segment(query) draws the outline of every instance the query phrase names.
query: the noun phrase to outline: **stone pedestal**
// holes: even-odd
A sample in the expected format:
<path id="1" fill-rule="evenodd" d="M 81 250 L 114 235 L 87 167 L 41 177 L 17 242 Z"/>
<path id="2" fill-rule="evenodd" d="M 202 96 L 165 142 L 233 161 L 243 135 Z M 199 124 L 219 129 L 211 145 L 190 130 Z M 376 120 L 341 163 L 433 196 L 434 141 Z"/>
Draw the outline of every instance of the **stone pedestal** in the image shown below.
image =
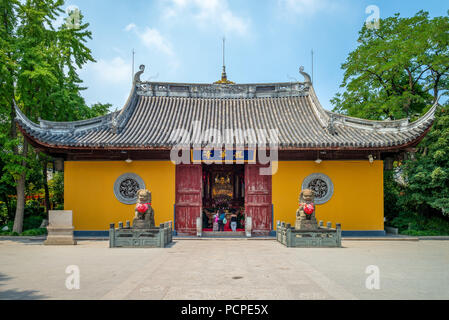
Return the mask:
<path id="1" fill-rule="evenodd" d="M 49 210 L 49 224 L 47 228 L 48 233 L 46 241 L 44 241 L 44 245 L 76 245 L 73 234 L 74 229 L 72 221 L 72 210 Z"/>
<path id="2" fill-rule="evenodd" d="M 153 227 L 155 227 L 151 225 L 150 221 L 146 220 L 142 220 L 137 218 L 134 218 L 132 228 L 135 229 L 148 229 Z"/>
<path id="3" fill-rule="evenodd" d="M 296 220 L 295 227 L 296 230 L 317 230 L 318 228 L 318 224 L 314 214 L 311 218 L 310 220 L 304 217 L 305 218 L 301 217 L 300 218 Z"/>
<path id="4" fill-rule="evenodd" d="M 246 217 L 245 222 L 245 233 L 246 237 L 251 237 L 252 227 L 252 218 L 250 217 Z"/>
<path id="5" fill-rule="evenodd" d="M 200 237 L 202 236 L 202 219 L 201 217 L 197 217 L 196 220 L 196 226 L 197 232 L 197 236 Z"/>

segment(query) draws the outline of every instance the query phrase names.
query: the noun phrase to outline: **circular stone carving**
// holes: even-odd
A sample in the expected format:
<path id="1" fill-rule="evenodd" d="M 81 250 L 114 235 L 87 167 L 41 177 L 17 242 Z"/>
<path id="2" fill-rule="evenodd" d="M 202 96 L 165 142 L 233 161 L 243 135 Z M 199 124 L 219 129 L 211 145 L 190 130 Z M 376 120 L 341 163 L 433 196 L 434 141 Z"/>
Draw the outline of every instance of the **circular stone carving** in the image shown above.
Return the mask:
<path id="1" fill-rule="evenodd" d="M 305 178 L 302 184 L 302 190 L 306 189 L 310 189 L 314 192 L 315 196 L 315 204 L 321 204 L 325 203 L 332 197 L 333 193 L 333 184 L 331 180 L 327 175 L 320 173 L 313 173 Z"/>
<path id="2" fill-rule="evenodd" d="M 119 201 L 125 204 L 135 204 L 137 201 L 137 191 L 140 189 L 145 189 L 145 185 L 143 179 L 135 173 L 125 173 L 117 178 L 114 184 L 114 194 Z"/>

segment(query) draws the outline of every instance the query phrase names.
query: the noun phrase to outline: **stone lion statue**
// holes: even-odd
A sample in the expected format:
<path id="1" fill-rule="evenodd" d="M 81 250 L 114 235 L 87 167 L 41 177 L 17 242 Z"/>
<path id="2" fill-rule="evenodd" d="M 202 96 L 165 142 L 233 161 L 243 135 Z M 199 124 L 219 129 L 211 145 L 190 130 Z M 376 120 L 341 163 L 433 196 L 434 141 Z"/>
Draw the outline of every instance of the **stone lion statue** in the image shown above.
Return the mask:
<path id="1" fill-rule="evenodd" d="M 302 229 L 313 230 L 318 228 L 318 227 L 315 215 L 315 211 L 314 194 L 311 189 L 305 189 L 300 192 L 299 201 L 299 207 L 296 212 L 296 218 L 295 229 Z"/>
<path id="2" fill-rule="evenodd" d="M 147 228 L 151 228 L 155 226 L 154 217 L 154 211 L 151 205 L 151 192 L 146 189 L 141 189 L 137 191 L 137 203 L 135 209 L 135 217 L 133 221 L 133 228 L 140 228 L 138 229 Z"/>

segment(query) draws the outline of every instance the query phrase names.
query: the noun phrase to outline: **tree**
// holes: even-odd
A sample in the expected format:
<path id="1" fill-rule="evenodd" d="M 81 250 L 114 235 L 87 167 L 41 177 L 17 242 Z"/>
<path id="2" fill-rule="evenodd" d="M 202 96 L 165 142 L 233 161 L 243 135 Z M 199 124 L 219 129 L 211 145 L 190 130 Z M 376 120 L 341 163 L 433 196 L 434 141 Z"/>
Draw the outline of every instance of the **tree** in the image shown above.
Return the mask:
<path id="1" fill-rule="evenodd" d="M 341 85 L 346 90 L 341 94 L 337 94 L 331 101 L 334 106 L 334 111 L 343 113 L 352 116 L 378 120 L 404 118 L 408 117 L 413 118 L 423 113 L 427 107 L 437 101 L 440 94 L 448 95 L 449 61 L 449 16 L 430 18 L 427 12 L 421 11 L 411 18 L 401 18 L 399 14 L 380 20 L 378 29 L 368 28 L 365 24 L 359 33 L 358 46 L 348 57 L 342 68 L 345 72 L 343 81 Z"/>
<path id="2" fill-rule="evenodd" d="M 437 101 L 440 96 L 449 94 L 449 16 L 430 18 L 427 12 L 420 11 L 414 17 L 402 18 L 398 14 L 380 21 L 379 29 L 371 29 L 364 25 L 359 33 L 358 46 L 348 57 L 342 68 L 345 72 L 341 86 L 345 91 L 341 94 L 337 94 L 332 101 L 335 111 L 352 116 L 376 120 L 406 118 L 414 119 L 424 113 Z M 408 160 L 395 163 L 406 183 L 402 185 L 397 182 L 397 172 L 384 172 L 385 215 L 394 225 L 403 228 L 410 223 L 418 225 L 424 224 L 434 218 L 442 219 L 449 214 L 449 125 L 448 102 L 445 106 L 437 111 L 434 124 L 427 136 L 418 146 L 416 154 Z M 441 224 L 439 219 L 431 228 L 435 230 L 435 224 L 449 226 L 449 221 Z M 449 227 L 444 228 L 443 233 L 449 232 Z"/>
<path id="3" fill-rule="evenodd" d="M 16 127 L 12 124 L 10 120 L 14 115 L 14 81 L 16 69 L 15 60 L 16 56 L 15 45 L 15 36 L 14 31 L 17 25 L 17 18 L 14 11 L 17 6 L 17 1 L 11 0 L 12 1 L 0 0 L 0 147 L 0 155 L 6 155 L 10 156 L 15 145 L 10 141 L 15 141 L 16 133 Z M 8 196 L 14 190 L 11 181 L 13 180 L 11 176 L 2 175 L 0 179 L 0 199 L 5 203 L 8 213 L 8 217 L 13 216 L 12 212 L 12 207 L 10 202 Z M 8 163 L 4 159 L 4 157 L 0 157 L 0 168 L 2 172 Z"/>
<path id="4" fill-rule="evenodd" d="M 53 43 L 55 35 L 53 28 L 51 27 L 57 16 L 63 10 L 59 7 L 63 4 L 63 0 L 28 0 L 17 5 L 17 14 L 19 23 L 16 33 L 16 47 L 18 55 L 17 62 L 17 84 L 16 93 L 19 99 L 19 105 L 23 106 L 24 112 L 27 117 L 35 121 L 43 111 L 48 93 L 55 84 L 57 80 L 54 74 L 54 69 L 50 60 L 51 54 L 54 49 Z M 25 201 L 25 193 L 27 169 L 27 158 L 29 155 L 29 148 L 28 143 L 25 139 L 21 139 L 21 154 L 22 158 L 19 165 L 15 168 L 18 172 L 14 173 L 17 187 L 17 204 L 13 232 L 22 233 Z M 14 118 L 10 119 L 13 123 Z"/>
<path id="5" fill-rule="evenodd" d="M 414 159 L 409 160 L 404 163 L 403 174 L 407 183 L 403 196 L 399 198 L 399 204 L 406 210 L 410 210 L 425 213 L 430 213 L 441 214 L 449 216 L 449 104 L 447 104 L 438 111 L 432 129 L 419 146 Z"/>
<path id="6" fill-rule="evenodd" d="M 49 193 L 46 175 L 46 168 L 50 158 L 41 154 L 37 155 L 20 133 L 17 132 L 15 121 L 15 105 L 19 106 L 28 118 L 36 122 L 39 118 L 56 121 L 67 121 L 78 120 L 105 114 L 110 104 L 97 104 L 89 109 L 81 95 L 82 82 L 76 71 L 89 61 L 95 62 L 89 49 L 84 44 L 91 36 L 91 32 L 87 30 L 88 24 L 83 23 L 81 13 L 76 28 L 72 28 L 66 23 L 56 30 L 53 25 L 58 15 L 62 13 L 63 0 L 0 0 L 0 72 L 0 132 L 2 175 L 0 182 L 16 186 L 17 201 L 13 231 L 20 233 L 23 227 L 26 183 L 31 179 L 44 187 L 48 204 Z"/>

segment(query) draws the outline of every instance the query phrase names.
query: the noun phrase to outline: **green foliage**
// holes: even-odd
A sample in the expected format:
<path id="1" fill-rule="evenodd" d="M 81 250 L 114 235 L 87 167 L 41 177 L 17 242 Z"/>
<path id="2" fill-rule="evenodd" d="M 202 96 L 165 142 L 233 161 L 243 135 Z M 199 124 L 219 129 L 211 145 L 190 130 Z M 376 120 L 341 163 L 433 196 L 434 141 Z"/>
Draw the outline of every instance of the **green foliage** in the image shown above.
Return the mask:
<path id="1" fill-rule="evenodd" d="M 391 221 L 391 226 L 398 228 L 400 233 L 403 234 L 413 236 L 430 236 L 449 235 L 449 219 L 444 217 L 432 216 L 426 216 L 421 214 L 401 212 L 398 216 Z"/>
<path id="2" fill-rule="evenodd" d="M 8 209 L 6 204 L 5 203 L 0 201 L 0 225 L 2 225 L 6 223 L 9 219 Z"/>
<path id="3" fill-rule="evenodd" d="M 26 230 L 21 233 L 6 231 L 0 231 L 0 236 L 33 236 L 46 235 L 47 233 L 47 229 L 45 228 L 34 228 L 36 229 L 32 229 Z"/>
<path id="4" fill-rule="evenodd" d="M 436 102 L 440 95 L 449 95 L 449 11 L 447 16 L 430 18 L 428 12 L 420 11 L 413 17 L 403 18 L 398 14 L 381 20 L 379 29 L 371 29 L 364 25 L 359 33 L 358 46 L 348 57 L 342 68 L 345 72 L 342 85 L 344 92 L 336 95 L 332 101 L 335 111 L 351 116 L 377 120 L 407 118 L 414 120 L 425 112 Z M 402 163 L 396 163 L 406 184 L 399 184 L 393 172 L 386 171 L 384 175 L 384 210 L 387 224 L 399 228 L 402 233 L 419 235 L 428 234 L 449 234 L 449 116 L 447 102 L 446 106 L 439 109 L 433 126 L 426 138 L 419 144 L 417 153 Z"/>
<path id="5" fill-rule="evenodd" d="M 449 156 L 449 137 L 449 118 L 448 105 L 438 110 L 432 129 L 420 145 L 414 159 L 406 161 L 404 165 L 404 174 L 407 184 L 404 196 L 399 199 L 399 204 L 405 208 L 412 210 L 416 210 L 428 214 L 442 214 L 449 217 Z"/>
<path id="6" fill-rule="evenodd" d="M 53 177 L 53 179 L 49 181 L 49 186 L 50 196 L 53 202 L 53 204 L 55 208 L 55 210 L 59 210 L 61 204 L 63 209 L 64 201 L 64 174 L 61 172 L 56 172 Z"/>
<path id="7" fill-rule="evenodd" d="M 331 101 L 334 106 L 334 111 L 357 117 L 378 120 L 390 118 L 396 119 L 409 117 L 413 118 L 421 113 L 436 100 L 439 94 L 448 94 L 449 62 L 449 16 L 430 18 L 427 12 L 420 11 L 415 16 L 408 18 L 401 18 L 399 14 L 381 20 L 379 29 L 368 28 L 365 24 L 359 33 L 358 46 L 348 57 L 342 67 L 345 71 L 341 87 L 345 88 L 344 92 L 336 95 Z"/>
<path id="8" fill-rule="evenodd" d="M 395 181 L 394 172 L 395 171 L 389 170 L 384 172 L 384 215 L 386 219 L 388 225 L 390 220 L 397 216 L 401 210 L 401 208 L 398 204 L 398 200 L 401 192 L 399 184 Z"/>
<path id="9" fill-rule="evenodd" d="M 402 234 L 418 236 L 427 235 L 449 235 L 449 158 L 441 156 L 449 153 L 449 117 L 448 106 L 444 106 L 437 111 L 434 124 L 428 135 L 420 144 L 413 158 L 405 161 L 400 165 L 401 174 L 405 181 L 405 185 L 401 185 L 391 178 L 392 172 L 385 172 L 385 214 L 387 218 L 387 224 L 398 228 Z"/>
<path id="10" fill-rule="evenodd" d="M 44 208 L 41 207 L 38 201 L 34 200 L 27 200 L 25 204 L 25 218 L 28 217 L 34 216 L 34 217 L 42 219 L 41 216 L 45 215 L 44 214 Z"/>
<path id="11" fill-rule="evenodd" d="M 21 233 L 21 236 L 36 236 L 43 235 L 47 234 L 47 229 L 45 228 L 33 228 L 35 229 L 30 229 L 25 231 Z"/>
<path id="12" fill-rule="evenodd" d="M 86 41 L 93 38 L 88 28 L 89 24 L 83 21 L 83 15 L 79 14 L 79 25 L 74 28 L 65 23 L 58 28 L 52 27 L 59 15 L 65 11 L 61 9 L 65 1 L 59 0 L 0 0 L 0 175 L 0 200 L 6 202 L 8 195 L 38 192 L 42 188 L 46 178 L 42 168 L 44 161 L 51 161 L 34 151 L 17 131 L 15 121 L 15 103 L 31 120 L 36 121 L 40 118 L 53 121 L 74 121 L 104 115 L 111 105 L 98 103 L 91 107 L 87 106 L 81 94 L 84 89 L 77 72 L 88 62 L 94 62 L 90 49 L 86 45 Z M 15 209 L 15 203 L 10 203 L 6 206 L 8 213 L 8 220 L 13 219 L 12 213 Z M 56 206 L 61 206 L 63 201 L 58 188 Z M 15 186 L 23 186 L 23 181 L 27 181 L 25 190 L 21 187 L 16 190 Z M 5 219 L 2 206 L 0 219 Z M 40 214 L 40 208 L 36 211 L 32 214 Z M 25 211 L 35 209 L 27 207 Z"/>

